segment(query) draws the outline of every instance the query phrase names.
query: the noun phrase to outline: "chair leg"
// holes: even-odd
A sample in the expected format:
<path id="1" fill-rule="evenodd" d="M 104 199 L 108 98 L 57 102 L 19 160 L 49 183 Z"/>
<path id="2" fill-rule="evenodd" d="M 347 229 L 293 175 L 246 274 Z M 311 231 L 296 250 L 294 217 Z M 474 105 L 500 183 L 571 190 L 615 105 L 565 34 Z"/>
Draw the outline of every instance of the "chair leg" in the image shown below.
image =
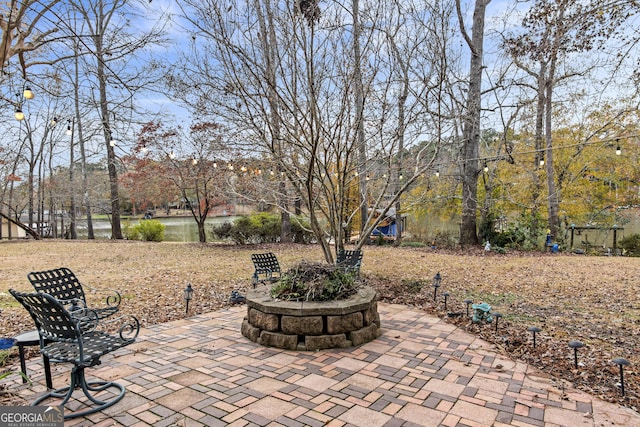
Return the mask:
<path id="1" fill-rule="evenodd" d="M 32 407 L 38 405 L 42 402 L 51 398 L 62 399 L 62 401 L 55 406 L 64 406 L 71 398 L 75 389 L 81 389 L 89 402 L 77 400 L 87 406 L 96 405 L 84 411 L 69 413 L 65 413 L 64 419 L 70 419 L 85 416 L 105 409 L 115 404 L 123 398 L 126 390 L 124 386 L 110 381 L 86 381 L 84 367 L 80 367 L 74 366 L 71 372 L 70 385 L 65 387 L 50 391 L 37 399 L 32 403 Z M 108 400 L 100 400 L 94 395 L 111 387 L 116 389 L 115 396 Z"/>

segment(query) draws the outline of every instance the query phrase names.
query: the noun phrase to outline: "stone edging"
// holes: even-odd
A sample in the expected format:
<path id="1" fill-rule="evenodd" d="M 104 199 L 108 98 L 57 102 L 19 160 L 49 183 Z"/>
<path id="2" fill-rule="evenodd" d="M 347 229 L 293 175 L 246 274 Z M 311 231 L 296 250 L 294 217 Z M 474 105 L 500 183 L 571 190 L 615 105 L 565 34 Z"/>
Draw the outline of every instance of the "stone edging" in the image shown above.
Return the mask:
<path id="1" fill-rule="evenodd" d="M 291 350 L 310 351 L 329 348 L 343 348 L 360 345 L 376 338 L 380 335 L 380 320 L 377 308 L 377 294 L 372 288 L 364 287 L 348 299 L 338 301 L 314 302 L 275 301 L 269 295 L 269 286 L 262 286 L 249 292 L 247 296 L 247 316 L 243 321 L 241 329 L 243 336 L 261 345 Z"/>

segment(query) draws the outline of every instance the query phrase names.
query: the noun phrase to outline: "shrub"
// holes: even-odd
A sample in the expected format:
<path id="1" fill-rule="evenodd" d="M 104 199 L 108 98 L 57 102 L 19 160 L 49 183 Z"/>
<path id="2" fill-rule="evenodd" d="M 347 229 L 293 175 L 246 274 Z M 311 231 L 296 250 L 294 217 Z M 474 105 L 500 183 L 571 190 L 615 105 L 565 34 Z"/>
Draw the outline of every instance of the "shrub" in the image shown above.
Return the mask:
<path id="1" fill-rule="evenodd" d="M 129 222 L 127 220 L 124 225 L 124 230 L 123 230 L 125 238 L 128 240 L 141 240 L 141 237 L 138 228 L 135 226 L 131 226 Z"/>
<path id="2" fill-rule="evenodd" d="M 164 234 L 166 226 L 158 220 L 140 220 L 140 222 L 133 226 L 125 225 L 125 237 L 130 240 L 138 240 L 160 242 L 164 240 Z"/>
<path id="3" fill-rule="evenodd" d="M 495 233 L 491 242 L 494 245 L 498 247 L 509 248 L 517 248 L 521 247 L 525 243 L 526 237 L 524 233 L 520 230 L 516 228 L 511 228 L 501 233 Z"/>
<path id="4" fill-rule="evenodd" d="M 233 224 L 225 223 L 213 226 L 212 231 L 214 238 L 225 240 L 230 240 L 237 244 L 243 245 L 248 244 L 271 243 L 280 241 L 281 223 L 281 219 L 279 214 L 264 212 L 249 216 L 241 217 L 235 220 Z M 313 234 L 308 231 L 308 225 L 303 218 L 293 216 L 291 219 L 292 232 L 296 242 L 307 243 L 311 242 L 313 238 Z"/>
<path id="5" fill-rule="evenodd" d="M 634 234 L 624 238 L 618 242 L 618 246 L 623 250 L 625 254 L 631 256 L 636 257 L 640 257 L 640 234 Z"/>

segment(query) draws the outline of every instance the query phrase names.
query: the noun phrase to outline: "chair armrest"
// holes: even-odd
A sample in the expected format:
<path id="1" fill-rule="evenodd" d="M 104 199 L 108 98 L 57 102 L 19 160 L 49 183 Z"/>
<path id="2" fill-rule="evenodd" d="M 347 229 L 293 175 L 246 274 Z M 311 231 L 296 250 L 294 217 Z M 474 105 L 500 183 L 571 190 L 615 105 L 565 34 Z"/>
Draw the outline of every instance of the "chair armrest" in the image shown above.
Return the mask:
<path id="1" fill-rule="evenodd" d="M 121 295 L 118 291 L 111 289 L 101 289 L 93 287 L 92 286 L 83 284 L 83 286 L 85 289 L 85 295 L 88 289 L 92 293 L 109 294 L 105 296 L 104 295 L 103 300 L 106 306 L 113 309 L 118 309 L 122 299 Z"/>

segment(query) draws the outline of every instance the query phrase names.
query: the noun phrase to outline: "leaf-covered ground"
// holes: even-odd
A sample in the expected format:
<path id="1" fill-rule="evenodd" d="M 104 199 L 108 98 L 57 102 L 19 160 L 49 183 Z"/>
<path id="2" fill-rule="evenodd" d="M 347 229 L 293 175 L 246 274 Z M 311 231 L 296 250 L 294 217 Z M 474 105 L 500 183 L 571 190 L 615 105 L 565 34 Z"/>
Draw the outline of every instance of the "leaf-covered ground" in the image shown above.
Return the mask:
<path id="1" fill-rule="evenodd" d="M 539 253 L 483 254 L 483 250 L 449 251 L 369 246 L 364 248 L 362 276 L 378 290 L 381 300 L 415 307 L 440 316 L 468 331 L 496 344 L 499 349 L 591 394 L 638 410 L 640 394 L 640 260 L 636 258 L 586 256 Z M 251 246 L 246 247 L 200 244 L 94 241 L 6 241 L 0 243 L 0 336 L 8 337 L 33 328 L 31 319 L 6 291 L 11 288 L 26 291 L 32 290 L 26 278 L 28 272 L 64 266 L 71 268 L 82 282 L 95 287 L 117 289 L 123 296 L 122 311 L 136 315 L 144 325 L 185 317 L 183 290 L 190 282 L 195 292 L 188 311 L 193 314 L 215 310 L 227 304 L 231 291 L 237 288 L 243 295 L 249 286 L 253 268 L 249 254 L 256 252 L 275 252 L 284 271 L 302 260 L 323 261 L 322 251 L 316 246 L 289 245 Z M 466 316 L 465 299 L 486 302 L 502 315 L 496 332 L 495 325 L 474 325 Z M 624 370 L 626 398 L 620 396 L 618 366 L 610 362 L 617 357 L 624 357 L 632 363 Z M 573 351 L 566 344 L 571 340 L 579 340 L 587 345 L 578 352 L 579 368 L 574 367 Z M 438 289 L 435 302 L 432 278 L 438 271 L 442 277 L 442 286 Z M 531 333 L 526 330 L 532 326 L 540 327 L 534 350 Z M 12 355 L 7 365 L 14 369 L 18 358 Z M 442 292 L 449 292 L 445 311 Z M 97 294 L 91 293 L 88 298 L 95 301 Z"/>

